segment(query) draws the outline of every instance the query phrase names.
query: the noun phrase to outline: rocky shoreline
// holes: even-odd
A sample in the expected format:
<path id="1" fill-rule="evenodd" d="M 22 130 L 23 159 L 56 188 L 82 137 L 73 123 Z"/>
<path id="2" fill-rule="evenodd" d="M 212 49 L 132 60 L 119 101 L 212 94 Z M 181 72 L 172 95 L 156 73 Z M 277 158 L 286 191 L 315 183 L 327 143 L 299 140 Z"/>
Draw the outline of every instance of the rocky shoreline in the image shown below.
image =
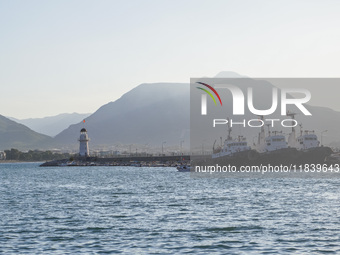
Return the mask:
<path id="1" fill-rule="evenodd" d="M 184 155 L 182 156 L 163 156 L 141 157 L 129 157 L 107 158 L 99 158 L 93 157 L 81 158 L 77 158 L 72 160 L 68 159 L 57 160 L 45 162 L 39 166 L 43 167 L 57 167 L 92 166 L 124 166 L 147 167 L 175 167 L 184 165 L 188 165 L 190 162 L 190 156 Z"/>

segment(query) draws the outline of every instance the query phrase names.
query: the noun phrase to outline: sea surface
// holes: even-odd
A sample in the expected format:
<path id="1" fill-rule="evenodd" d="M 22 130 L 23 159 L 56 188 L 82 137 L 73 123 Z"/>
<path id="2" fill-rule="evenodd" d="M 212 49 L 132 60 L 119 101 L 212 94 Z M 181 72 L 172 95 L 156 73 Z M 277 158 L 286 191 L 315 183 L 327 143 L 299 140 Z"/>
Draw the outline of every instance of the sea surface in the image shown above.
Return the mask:
<path id="1" fill-rule="evenodd" d="M 174 168 L 97 167 L 39 168 L 37 163 L 21 164 L 0 164 L 0 254 L 173 254 L 333 254 L 340 253 L 340 179 L 288 179 L 253 178 L 195 179 L 190 177 L 190 173 L 180 173 Z"/>

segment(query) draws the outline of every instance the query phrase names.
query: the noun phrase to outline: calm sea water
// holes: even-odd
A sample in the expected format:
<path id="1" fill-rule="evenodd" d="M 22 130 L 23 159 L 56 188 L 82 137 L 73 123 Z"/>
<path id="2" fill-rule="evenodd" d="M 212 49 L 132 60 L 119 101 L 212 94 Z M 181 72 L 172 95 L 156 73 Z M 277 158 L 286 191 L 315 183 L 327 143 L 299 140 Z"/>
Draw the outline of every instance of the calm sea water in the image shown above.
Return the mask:
<path id="1" fill-rule="evenodd" d="M 37 164 L 0 164 L 0 253 L 7 254 L 17 253 L 26 254 L 105 254 L 243 254 L 307 254 L 340 253 L 340 180 L 308 179 L 192 179 L 188 173 L 178 173 L 175 168 L 94 167 L 50 168 L 39 168 Z"/>

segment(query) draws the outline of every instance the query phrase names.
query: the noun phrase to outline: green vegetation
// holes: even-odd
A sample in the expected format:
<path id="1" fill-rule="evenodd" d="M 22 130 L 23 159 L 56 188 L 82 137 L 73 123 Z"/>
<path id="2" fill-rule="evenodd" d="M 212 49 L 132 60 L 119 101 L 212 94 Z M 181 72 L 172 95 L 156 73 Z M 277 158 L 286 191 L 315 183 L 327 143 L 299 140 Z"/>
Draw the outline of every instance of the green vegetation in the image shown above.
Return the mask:
<path id="1" fill-rule="evenodd" d="M 5 150 L 7 160 L 29 161 L 39 161 L 56 160 L 63 159 L 67 158 L 67 159 L 74 156 L 73 154 L 65 153 L 54 153 L 50 151 L 41 151 L 35 150 L 33 151 L 31 150 L 27 152 L 22 152 L 16 149 L 11 148 L 13 149 L 9 150 Z"/>

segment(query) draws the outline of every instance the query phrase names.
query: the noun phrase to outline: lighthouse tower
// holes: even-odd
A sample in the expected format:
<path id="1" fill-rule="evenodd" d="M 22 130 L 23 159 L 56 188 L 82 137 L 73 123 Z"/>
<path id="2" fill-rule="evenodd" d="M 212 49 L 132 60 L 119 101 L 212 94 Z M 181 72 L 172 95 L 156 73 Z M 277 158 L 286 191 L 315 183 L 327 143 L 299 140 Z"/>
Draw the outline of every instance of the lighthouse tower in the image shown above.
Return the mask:
<path id="1" fill-rule="evenodd" d="M 79 153 L 80 156 L 83 157 L 89 157 L 89 147 L 88 143 L 89 139 L 87 134 L 87 130 L 84 128 L 82 128 L 80 132 L 80 137 L 78 141 L 80 142 Z"/>

